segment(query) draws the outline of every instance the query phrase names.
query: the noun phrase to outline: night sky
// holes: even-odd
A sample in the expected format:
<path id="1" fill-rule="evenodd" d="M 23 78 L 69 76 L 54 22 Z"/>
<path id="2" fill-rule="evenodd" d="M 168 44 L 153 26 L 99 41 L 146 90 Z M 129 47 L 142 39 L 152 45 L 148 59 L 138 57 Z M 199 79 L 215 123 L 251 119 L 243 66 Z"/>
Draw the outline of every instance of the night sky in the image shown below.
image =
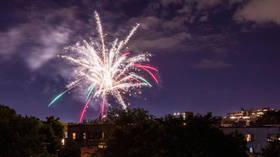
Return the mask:
<path id="1" fill-rule="evenodd" d="M 150 63 L 159 69 L 160 85 L 153 84 L 153 88 L 144 88 L 142 95 L 126 99 L 131 103 L 131 107 L 141 107 L 158 116 L 181 111 L 191 111 L 198 113 L 212 112 L 216 115 L 224 116 L 228 112 L 239 111 L 241 106 L 247 109 L 272 106 L 279 108 L 280 96 L 280 0 L 116 0 L 27 0 L 0 1 L 0 103 L 12 107 L 20 114 L 35 116 L 41 118 L 52 115 L 58 116 L 64 121 L 78 121 L 84 103 L 78 91 L 74 91 L 66 95 L 52 108 L 48 108 L 48 104 L 53 97 L 63 90 L 71 78 L 71 65 L 56 56 L 62 52 L 64 47 L 86 38 L 98 36 L 93 11 L 98 11 L 108 40 L 117 37 L 121 38 L 126 36 L 129 30 L 137 23 L 142 24 L 128 45 L 130 51 L 134 53 L 148 52 L 153 55 Z M 86 119 L 92 119 L 98 116 L 100 110 L 93 102 L 86 113 Z M 117 103 L 112 106 L 119 106 Z"/>

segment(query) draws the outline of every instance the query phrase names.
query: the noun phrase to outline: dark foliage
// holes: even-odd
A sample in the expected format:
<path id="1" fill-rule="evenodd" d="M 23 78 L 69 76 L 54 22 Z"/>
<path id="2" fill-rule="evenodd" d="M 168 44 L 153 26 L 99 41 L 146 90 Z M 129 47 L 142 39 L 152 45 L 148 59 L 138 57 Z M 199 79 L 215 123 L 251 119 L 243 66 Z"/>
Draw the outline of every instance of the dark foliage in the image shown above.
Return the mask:
<path id="1" fill-rule="evenodd" d="M 280 157 L 280 142 L 278 141 L 274 141 L 276 142 L 272 142 L 267 145 L 263 150 L 262 148 L 262 156 L 265 157 Z"/>
<path id="2" fill-rule="evenodd" d="M 41 130 L 41 133 L 46 137 L 44 142 L 45 142 L 47 147 L 47 151 L 52 154 L 56 154 L 60 149 L 62 149 L 61 141 L 64 136 L 64 126 L 59 122 L 59 118 L 50 117 L 46 117 L 47 120 L 42 123 L 44 124 Z"/>
<path id="3" fill-rule="evenodd" d="M 63 131 L 64 127 L 58 120 L 53 117 L 48 117 L 46 121 L 42 121 L 34 117 L 26 117 L 28 116 L 23 117 L 20 115 L 16 114 L 15 110 L 12 109 L 6 106 L 0 105 L 0 136 L 1 134 L 0 143 L 0 156 L 3 157 L 33 156 L 44 157 L 50 156 L 55 154 L 58 149 L 60 149 L 61 141 L 63 137 Z"/>
<path id="4" fill-rule="evenodd" d="M 195 116 L 191 115 L 185 120 L 168 115 L 164 118 L 158 119 L 148 114 L 148 112 L 141 109 L 129 109 L 128 111 L 116 110 L 111 111 L 108 115 L 107 122 L 113 123 L 113 126 L 111 135 L 107 141 L 108 148 L 103 153 L 104 157 L 148 157 L 181 157 L 185 156 L 190 157 L 237 157 L 246 157 L 246 144 L 242 135 L 236 133 L 229 135 L 225 135 L 219 128 L 215 127 L 218 119 L 208 114 L 204 116 L 198 115 Z"/>

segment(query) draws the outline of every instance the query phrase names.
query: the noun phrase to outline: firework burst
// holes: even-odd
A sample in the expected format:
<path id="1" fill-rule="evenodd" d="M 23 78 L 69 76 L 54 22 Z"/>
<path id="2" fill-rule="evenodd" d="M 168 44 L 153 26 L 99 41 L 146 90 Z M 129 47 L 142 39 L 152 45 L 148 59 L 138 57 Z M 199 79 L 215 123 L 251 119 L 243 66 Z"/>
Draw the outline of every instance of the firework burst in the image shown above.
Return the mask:
<path id="1" fill-rule="evenodd" d="M 109 95 L 112 95 L 122 107 L 124 109 L 128 108 L 124 100 L 123 95 L 131 91 L 136 88 L 140 88 L 145 86 L 149 87 L 153 86 L 144 77 L 138 74 L 140 71 L 145 72 L 150 75 L 153 80 L 158 84 L 158 80 L 154 74 L 154 72 L 159 72 L 156 68 L 142 63 L 149 61 L 150 54 L 147 53 L 134 55 L 127 51 L 122 51 L 139 26 L 139 24 L 133 27 L 133 28 L 125 39 L 120 41 L 117 39 L 110 43 L 109 50 L 105 44 L 103 31 L 99 15 L 95 11 L 95 15 L 97 26 L 97 30 L 101 41 L 88 41 L 84 40 L 77 43 L 73 46 L 66 47 L 67 51 L 74 52 L 67 55 L 61 55 L 60 57 L 75 65 L 74 76 L 75 79 L 66 86 L 66 90 L 61 93 L 52 99 L 48 106 L 50 107 L 66 93 L 74 88 L 74 87 L 81 86 L 82 83 L 87 85 L 88 89 L 87 88 L 86 102 L 81 113 L 80 120 L 81 122 L 90 102 L 95 99 L 99 99 L 102 100 L 101 107 L 101 118 L 103 118 L 104 110 L 108 104 L 107 99 Z"/>

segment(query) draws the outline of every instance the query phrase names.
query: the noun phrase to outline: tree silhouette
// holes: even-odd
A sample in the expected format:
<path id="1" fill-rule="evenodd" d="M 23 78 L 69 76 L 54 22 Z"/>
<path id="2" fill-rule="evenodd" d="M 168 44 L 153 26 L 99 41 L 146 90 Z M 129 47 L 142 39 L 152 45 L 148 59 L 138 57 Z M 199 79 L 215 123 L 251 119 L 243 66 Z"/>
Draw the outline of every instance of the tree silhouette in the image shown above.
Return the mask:
<path id="1" fill-rule="evenodd" d="M 27 156 L 51 156 L 51 154 L 55 154 L 57 149 L 61 148 L 61 140 L 63 136 L 63 126 L 58 120 L 53 117 L 47 118 L 47 121 L 42 121 L 37 118 L 33 117 L 26 117 L 28 116 L 23 117 L 20 115 L 16 114 L 16 111 L 6 106 L 0 105 L 0 136 L 1 134 L 0 143 L 0 148 L 4 151 L 0 151 L 0 157 Z"/>
<path id="2" fill-rule="evenodd" d="M 126 111 L 116 109 L 108 113 L 107 123 L 112 123 L 112 132 L 110 137 L 108 137 L 107 141 L 108 148 L 103 151 L 104 157 L 144 157 L 181 157 L 185 156 L 190 157 L 225 157 L 223 156 L 232 157 L 243 157 L 247 156 L 246 151 L 247 150 L 243 135 L 237 134 L 225 135 L 219 128 L 215 127 L 217 122 L 217 118 L 212 116 L 209 112 L 206 116 L 198 115 L 191 115 L 185 120 L 169 115 L 163 118 L 156 118 L 143 109 L 129 109 Z"/>

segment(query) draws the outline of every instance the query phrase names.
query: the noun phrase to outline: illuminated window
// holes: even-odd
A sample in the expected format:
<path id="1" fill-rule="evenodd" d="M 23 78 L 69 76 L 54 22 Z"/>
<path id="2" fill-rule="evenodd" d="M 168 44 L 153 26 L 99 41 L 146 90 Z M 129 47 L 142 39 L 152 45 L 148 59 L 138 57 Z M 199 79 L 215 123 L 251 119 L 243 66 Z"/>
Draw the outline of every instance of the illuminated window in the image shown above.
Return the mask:
<path id="1" fill-rule="evenodd" d="M 83 139 L 86 139 L 86 133 L 84 131 L 83 135 Z"/>
<path id="2" fill-rule="evenodd" d="M 250 134 L 245 134 L 245 138 L 246 142 L 251 142 L 252 140 L 252 135 Z"/>
<path id="3" fill-rule="evenodd" d="M 103 140 L 105 135 L 103 131 L 102 133 L 102 138 Z"/>
<path id="4" fill-rule="evenodd" d="M 72 135 L 73 140 L 77 139 L 76 138 L 76 133 L 74 131 Z"/>
<path id="5" fill-rule="evenodd" d="M 186 120 L 186 113 L 181 114 L 183 115 L 183 120 Z"/>
<path id="6" fill-rule="evenodd" d="M 254 151 L 254 150 L 251 146 L 249 149 L 250 153 L 253 153 Z"/>
<path id="7" fill-rule="evenodd" d="M 104 149 L 108 147 L 107 146 L 105 142 L 100 142 L 98 145 L 99 150 L 100 149 Z"/>
<path id="8" fill-rule="evenodd" d="M 61 141 L 61 144 L 64 145 L 65 145 L 65 141 L 64 137 Z"/>

